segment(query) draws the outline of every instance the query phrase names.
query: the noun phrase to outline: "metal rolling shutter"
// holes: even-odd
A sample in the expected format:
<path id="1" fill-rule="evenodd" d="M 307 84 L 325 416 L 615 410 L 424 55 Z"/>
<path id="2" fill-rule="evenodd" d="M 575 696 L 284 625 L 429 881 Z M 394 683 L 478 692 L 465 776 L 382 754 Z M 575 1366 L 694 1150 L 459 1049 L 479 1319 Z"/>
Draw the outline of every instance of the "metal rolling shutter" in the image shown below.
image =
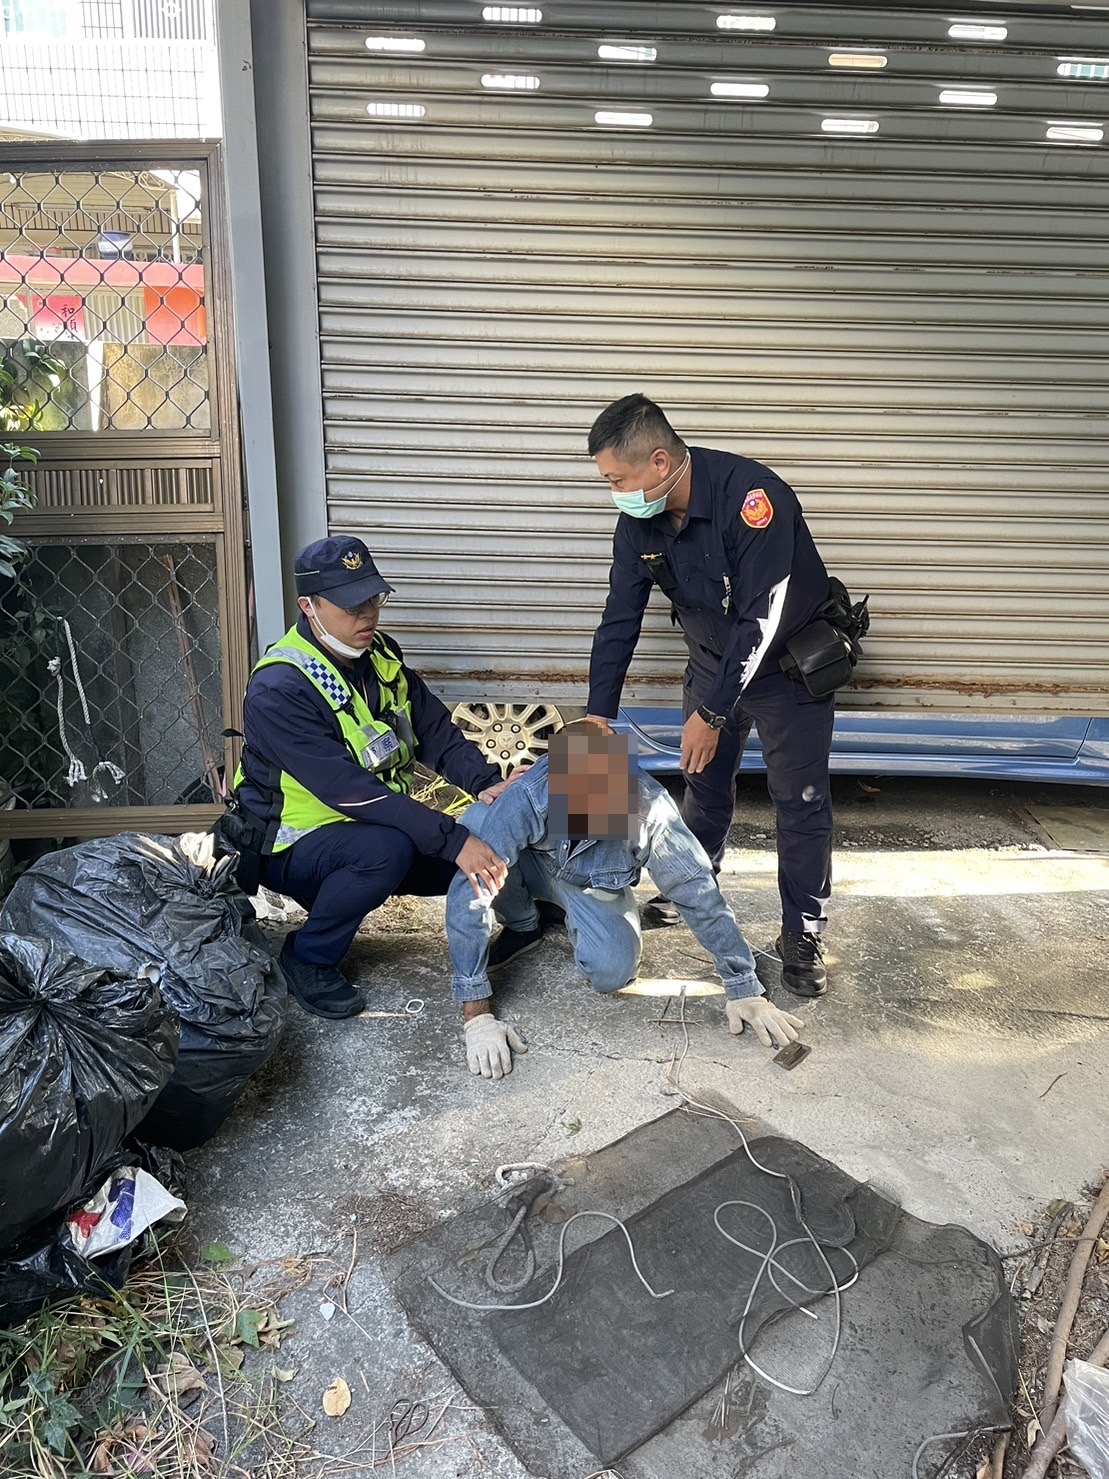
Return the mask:
<path id="1" fill-rule="evenodd" d="M 1109 677 L 1107 346 L 1109 319 L 1109 25 L 1096 13 L 992 4 L 965 23 L 1006 37 L 952 38 L 959 10 L 540 1 L 541 11 L 454 1 L 308 0 L 310 77 L 330 526 L 364 535 L 400 591 L 390 624 L 417 663 L 448 696 L 539 695 L 581 701 L 590 642 L 603 600 L 614 512 L 583 446 L 592 417 L 611 399 L 640 388 L 658 399 L 687 441 L 735 449 L 767 462 L 797 487 L 829 567 L 871 600 L 875 625 L 853 704 L 1012 707 L 1051 712 L 1106 712 Z M 683 650 L 662 609 L 650 613 L 625 699 L 675 700 Z M 768 88 L 764 100 L 712 95 L 720 82 Z M 649 115 L 650 123 L 598 124 L 602 112 Z M 539 79 L 507 89 L 482 83 L 490 76 Z"/>

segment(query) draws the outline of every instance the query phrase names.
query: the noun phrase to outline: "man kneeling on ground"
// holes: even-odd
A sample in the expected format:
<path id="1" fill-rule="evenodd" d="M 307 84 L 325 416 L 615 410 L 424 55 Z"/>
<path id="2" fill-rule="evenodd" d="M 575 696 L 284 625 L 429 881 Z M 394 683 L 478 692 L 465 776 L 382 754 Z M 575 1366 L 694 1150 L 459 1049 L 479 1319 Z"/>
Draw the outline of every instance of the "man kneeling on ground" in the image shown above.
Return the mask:
<path id="1" fill-rule="evenodd" d="M 585 719 L 567 726 L 552 737 L 548 755 L 490 805 L 472 805 L 460 820 L 512 869 L 500 893 L 477 900 L 466 877 L 455 878 L 447 895 L 446 924 L 453 969 L 452 994 L 462 1005 L 468 1062 L 472 1072 L 496 1079 L 512 1071 L 512 1053 L 527 1051 L 517 1033 L 492 1015 L 489 974 L 539 944 L 542 933 L 537 903 L 543 901 L 562 907 L 577 966 L 597 992 L 615 993 L 635 980 L 643 948 L 634 888 L 646 867 L 655 886 L 674 902 L 697 940 L 711 955 L 726 994 L 726 1019 L 733 1035 L 750 1025 L 763 1045 L 781 1047 L 796 1039 L 803 1021 L 770 1003 L 756 977 L 751 951 L 717 885 L 710 858 L 685 825 L 667 791 L 631 763 L 627 738 Z M 495 911 L 505 926 L 490 947 Z"/>

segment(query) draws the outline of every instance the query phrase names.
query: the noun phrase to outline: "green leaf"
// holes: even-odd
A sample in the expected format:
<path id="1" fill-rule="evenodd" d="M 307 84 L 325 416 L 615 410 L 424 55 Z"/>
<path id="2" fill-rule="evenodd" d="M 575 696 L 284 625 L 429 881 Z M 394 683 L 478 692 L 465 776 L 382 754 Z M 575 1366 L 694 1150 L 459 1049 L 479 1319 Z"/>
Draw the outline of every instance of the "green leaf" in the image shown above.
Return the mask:
<path id="1" fill-rule="evenodd" d="M 28 1390 L 41 1398 L 48 1405 L 55 1396 L 55 1387 L 52 1377 L 41 1369 L 30 1374 L 25 1383 Z"/>
<path id="2" fill-rule="evenodd" d="M 235 1339 L 255 1349 L 260 1349 L 259 1329 L 265 1322 L 267 1317 L 265 1312 L 249 1309 L 245 1309 L 238 1312 L 235 1324 Z"/>
<path id="3" fill-rule="evenodd" d="M 228 1247 L 223 1242 L 213 1242 L 202 1247 L 200 1256 L 204 1261 L 216 1265 L 222 1265 L 233 1261 L 233 1255 Z"/>
<path id="4" fill-rule="evenodd" d="M 81 1415 L 65 1398 L 56 1396 L 51 1401 L 41 1425 L 42 1434 L 50 1448 L 60 1454 L 64 1454 L 70 1446 L 69 1430 L 81 1423 Z"/>

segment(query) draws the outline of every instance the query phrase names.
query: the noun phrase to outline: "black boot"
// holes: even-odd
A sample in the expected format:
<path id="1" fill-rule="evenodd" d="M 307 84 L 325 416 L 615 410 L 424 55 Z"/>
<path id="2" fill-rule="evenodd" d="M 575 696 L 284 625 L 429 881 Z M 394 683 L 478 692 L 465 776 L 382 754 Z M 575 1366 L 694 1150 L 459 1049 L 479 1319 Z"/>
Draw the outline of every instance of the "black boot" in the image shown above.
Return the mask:
<path id="1" fill-rule="evenodd" d="M 800 997 L 816 998 L 827 993 L 827 975 L 823 960 L 821 938 L 815 932 L 796 933 L 783 929 L 774 946 L 782 961 L 782 983 L 789 992 Z"/>
<path id="2" fill-rule="evenodd" d="M 295 932 L 287 936 L 278 959 L 292 993 L 303 1009 L 309 1013 L 330 1019 L 343 1019 L 360 1013 L 366 1006 L 365 998 L 336 968 L 316 966 L 300 961 L 294 953 Z"/>
<path id="3" fill-rule="evenodd" d="M 537 899 L 536 904 L 539 915 L 540 925 L 545 929 L 565 929 L 566 923 L 565 909 L 553 902 L 543 899 Z"/>
<path id="4" fill-rule="evenodd" d="M 487 971 L 494 971 L 502 968 L 520 956 L 536 948 L 541 942 L 544 931 L 541 921 L 533 930 L 520 931 L 504 927 L 490 946 L 487 964 Z"/>
<path id="5" fill-rule="evenodd" d="M 676 926 L 682 923 L 680 912 L 677 907 L 671 900 L 660 894 L 654 896 L 646 902 L 642 910 L 642 923 L 652 927 L 663 927 Z"/>

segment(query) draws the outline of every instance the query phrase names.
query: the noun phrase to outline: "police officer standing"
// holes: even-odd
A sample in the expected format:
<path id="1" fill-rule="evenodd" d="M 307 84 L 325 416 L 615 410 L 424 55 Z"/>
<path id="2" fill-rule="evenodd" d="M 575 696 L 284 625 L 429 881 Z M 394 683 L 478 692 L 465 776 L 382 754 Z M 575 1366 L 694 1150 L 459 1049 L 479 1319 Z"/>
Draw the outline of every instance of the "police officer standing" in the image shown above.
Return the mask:
<path id="1" fill-rule="evenodd" d="M 484 801 L 504 790 L 500 774 L 454 726 L 445 707 L 406 663 L 397 644 L 378 629 L 379 614 L 393 588 L 381 577 L 363 541 L 352 538 L 328 538 L 308 545 L 294 563 L 300 618 L 254 667 L 245 696 L 243 758 L 224 835 L 240 852 L 254 850 L 261 883 L 298 901 L 309 913 L 302 927 L 287 937 L 280 958 L 292 991 L 306 1011 L 333 1019 L 361 1012 L 366 1001 L 338 969 L 363 918 L 394 894 L 444 895 L 460 870 L 475 888 L 499 889 L 508 872 L 500 858 L 465 827 L 409 796 L 414 758 Z"/>
<path id="2" fill-rule="evenodd" d="M 781 669 L 787 642 L 812 622 L 829 597 L 829 579 L 792 489 L 768 468 L 746 457 L 683 444 L 658 406 L 643 395 L 630 395 L 610 405 L 592 425 L 588 446 L 621 514 L 615 531 L 609 593 L 591 653 L 589 715 L 614 719 L 652 586 L 659 586 L 683 632 L 689 654 L 683 690 L 682 768 L 686 784 L 682 816 L 719 870 L 734 809 L 736 772 L 752 722 L 756 722 L 776 811 L 782 929 L 777 943 L 786 988 L 800 997 L 817 997 L 828 989 L 820 942 L 830 890 L 832 823 L 828 769 L 835 695 L 815 699 L 800 680 Z M 652 900 L 663 922 L 677 921 L 670 901 Z"/>

